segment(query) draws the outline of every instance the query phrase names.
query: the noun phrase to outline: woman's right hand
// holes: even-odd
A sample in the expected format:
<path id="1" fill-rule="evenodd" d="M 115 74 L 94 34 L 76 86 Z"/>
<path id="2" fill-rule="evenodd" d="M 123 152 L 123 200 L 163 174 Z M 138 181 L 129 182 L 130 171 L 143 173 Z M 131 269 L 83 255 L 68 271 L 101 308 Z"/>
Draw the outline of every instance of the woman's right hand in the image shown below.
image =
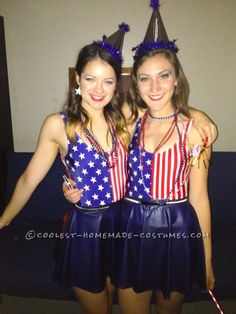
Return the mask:
<path id="1" fill-rule="evenodd" d="M 63 186 L 62 187 L 63 193 L 67 201 L 68 201 L 75 204 L 76 203 L 78 203 L 83 193 L 83 189 L 73 188 L 69 188 L 66 182 L 63 182 Z M 75 181 L 71 180 L 73 179 L 68 179 L 73 187 L 77 186 L 76 185 Z"/>

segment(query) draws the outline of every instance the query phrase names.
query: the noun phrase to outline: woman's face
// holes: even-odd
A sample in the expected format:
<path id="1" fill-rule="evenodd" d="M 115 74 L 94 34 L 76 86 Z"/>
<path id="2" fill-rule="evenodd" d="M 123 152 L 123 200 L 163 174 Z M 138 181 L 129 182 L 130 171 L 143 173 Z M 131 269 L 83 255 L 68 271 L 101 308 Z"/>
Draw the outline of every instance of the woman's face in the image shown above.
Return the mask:
<path id="1" fill-rule="evenodd" d="M 144 61 L 144 63 L 138 68 L 137 73 L 137 84 L 139 92 L 141 97 L 148 107 L 153 113 L 161 113 L 162 115 L 169 114 L 173 112 L 173 106 L 171 101 L 174 91 L 175 85 L 177 85 L 177 80 L 175 74 L 175 70 L 171 63 L 167 60 L 163 54 L 157 54 Z"/>
<path id="2" fill-rule="evenodd" d="M 82 105 L 88 112 L 102 110 L 111 100 L 113 96 L 116 86 L 116 77 L 114 69 L 108 64 L 104 61 L 100 59 L 96 59 L 87 63 L 83 70 L 80 77 L 77 75 L 76 79 L 78 84 L 80 85 L 82 101 Z"/>

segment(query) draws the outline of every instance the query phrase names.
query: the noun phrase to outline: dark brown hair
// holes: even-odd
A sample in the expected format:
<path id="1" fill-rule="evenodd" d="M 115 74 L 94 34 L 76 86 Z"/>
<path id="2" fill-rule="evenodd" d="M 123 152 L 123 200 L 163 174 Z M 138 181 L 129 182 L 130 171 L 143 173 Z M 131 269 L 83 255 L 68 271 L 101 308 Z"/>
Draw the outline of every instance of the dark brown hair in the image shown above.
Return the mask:
<path id="1" fill-rule="evenodd" d="M 188 117 L 190 116 L 189 111 L 188 105 L 189 91 L 189 85 L 180 63 L 176 54 L 176 53 L 166 49 L 160 49 L 156 50 L 152 50 L 144 54 L 139 57 L 137 57 L 133 65 L 132 78 L 132 86 L 127 96 L 127 100 L 132 113 L 133 113 L 134 119 L 136 119 L 138 115 L 137 107 L 145 109 L 147 106 L 140 96 L 138 91 L 137 82 L 137 72 L 140 66 L 148 59 L 158 54 L 163 55 L 171 64 L 174 67 L 177 80 L 177 85 L 174 93 L 172 97 L 172 103 L 175 109 L 181 113 Z"/>
<path id="2" fill-rule="evenodd" d="M 83 70 L 88 63 L 93 60 L 100 59 L 104 61 L 108 64 L 114 69 L 117 81 L 116 88 L 114 94 L 110 103 L 106 105 L 104 109 L 104 113 L 109 113 L 115 125 L 117 134 L 121 137 L 126 145 L 127 147 L 129 140 L 129 134 L 127 130 L 124 116 L 122 112 L 122 107 L 123 103 L 119 86 L 118 82 L 120 78 L 122 69 L 119 61 L 114 58 L 111 54 L 104 49 L 95 45 L 91 44 L 82 48 L 79 53 L 75 69 L 76 72 L 80 77 Z M 65 111 L 67 116 L 66 133 L 70 140 L 75 141 L 75 131 L 78 123 L 82 129 L 87 126 L 89 122 L 89 118 L 87 112 L 82 106 L 82 97 L 75 94 L 75 89 L 77 86 L 76 80 L 74 80 L 73 85 L 69 92 L 68 100 L 65 106 Z"/>

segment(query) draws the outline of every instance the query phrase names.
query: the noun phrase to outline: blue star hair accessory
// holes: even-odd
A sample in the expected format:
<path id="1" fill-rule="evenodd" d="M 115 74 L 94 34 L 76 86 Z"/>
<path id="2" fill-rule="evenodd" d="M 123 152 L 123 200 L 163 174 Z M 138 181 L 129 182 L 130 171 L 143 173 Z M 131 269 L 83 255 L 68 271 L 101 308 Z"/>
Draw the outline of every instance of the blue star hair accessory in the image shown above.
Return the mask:
<path id="1" fill-rule="evenodd" d="M 168 36 L 163 23 L 159 10 L 159 1 L 157 0 L 151 0 L 150 2 L 150 6 L 153 10 L 151 18 L 144 38 L 143 42 L 137 46 L 132 49 L 135 52 L 134 59 L 144 54 L 149 51 L 159 49 L 167 49 L 177 53 L 179 49 L 177 47 L 175 44 L 176 40 L 170 41 L 168 38 Z"/>
<path id="2" fill-rule="evenodd" d="M 114 33 L 111 36 L 107 37 L 104 34 L 101 41 L 94 41 L 93 44 L 100 47 L 104 49 L 114 56 L 115 60 L 116 59 L 122 64 L 123 61 L 122 52 L 124 37 L 125 33 L 129 31 L 130 29 L 129 25 L 124 23 L 120 23 L 122 24 L 119 24 L 119 29 Z"/>

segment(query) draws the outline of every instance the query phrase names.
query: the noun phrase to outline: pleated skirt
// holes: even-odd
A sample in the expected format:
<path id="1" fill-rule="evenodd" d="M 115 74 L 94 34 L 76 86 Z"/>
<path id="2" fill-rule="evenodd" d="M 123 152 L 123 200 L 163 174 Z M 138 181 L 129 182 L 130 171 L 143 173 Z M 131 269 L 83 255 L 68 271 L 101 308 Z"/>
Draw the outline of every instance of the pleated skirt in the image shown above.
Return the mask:
<path id="1" fill-rule="evenodd" d="M 208 235 L 202 234 L 196 213 L 191 204 L 187 201 L 182 203 L 166 205 L 146 205 L 136 204 L 127 200 L 122 200 L 119 225 L 120 231 L 124 236 L 116 241 L 116 256 L 112 281 L 119 288 L 127 288 L 131 287 L 137 292 L 141 292 L 149 290 L 158 290 L 162 292 L 164 297 L 168 298 L 171 292 L 177 291 L 186 295 L 190 293 L 193 285 L 196 284 L 201 290 L 206 290 L 205 260 L 203 244 L 203 237 Z"/>
<path id="2" fill-rule="evenodd" d="M 77 287 L 94 293 L 98 293 L 104 290 L 106 282 L 106 278 L 112 276 L 115 255 L 114 240 L 114 235 L 117 231 L 117 221 L 120 210 L 120 203 L 118 202 L 105 209 L 91 210 L 78 209 L 76 206 L 67 211 L 63 219 L 61 231 L 61 237 L 58 241 L 55 252 L 55 269 L 53 275 L 53 280 L 59 281 L 61 287 Z"/>

